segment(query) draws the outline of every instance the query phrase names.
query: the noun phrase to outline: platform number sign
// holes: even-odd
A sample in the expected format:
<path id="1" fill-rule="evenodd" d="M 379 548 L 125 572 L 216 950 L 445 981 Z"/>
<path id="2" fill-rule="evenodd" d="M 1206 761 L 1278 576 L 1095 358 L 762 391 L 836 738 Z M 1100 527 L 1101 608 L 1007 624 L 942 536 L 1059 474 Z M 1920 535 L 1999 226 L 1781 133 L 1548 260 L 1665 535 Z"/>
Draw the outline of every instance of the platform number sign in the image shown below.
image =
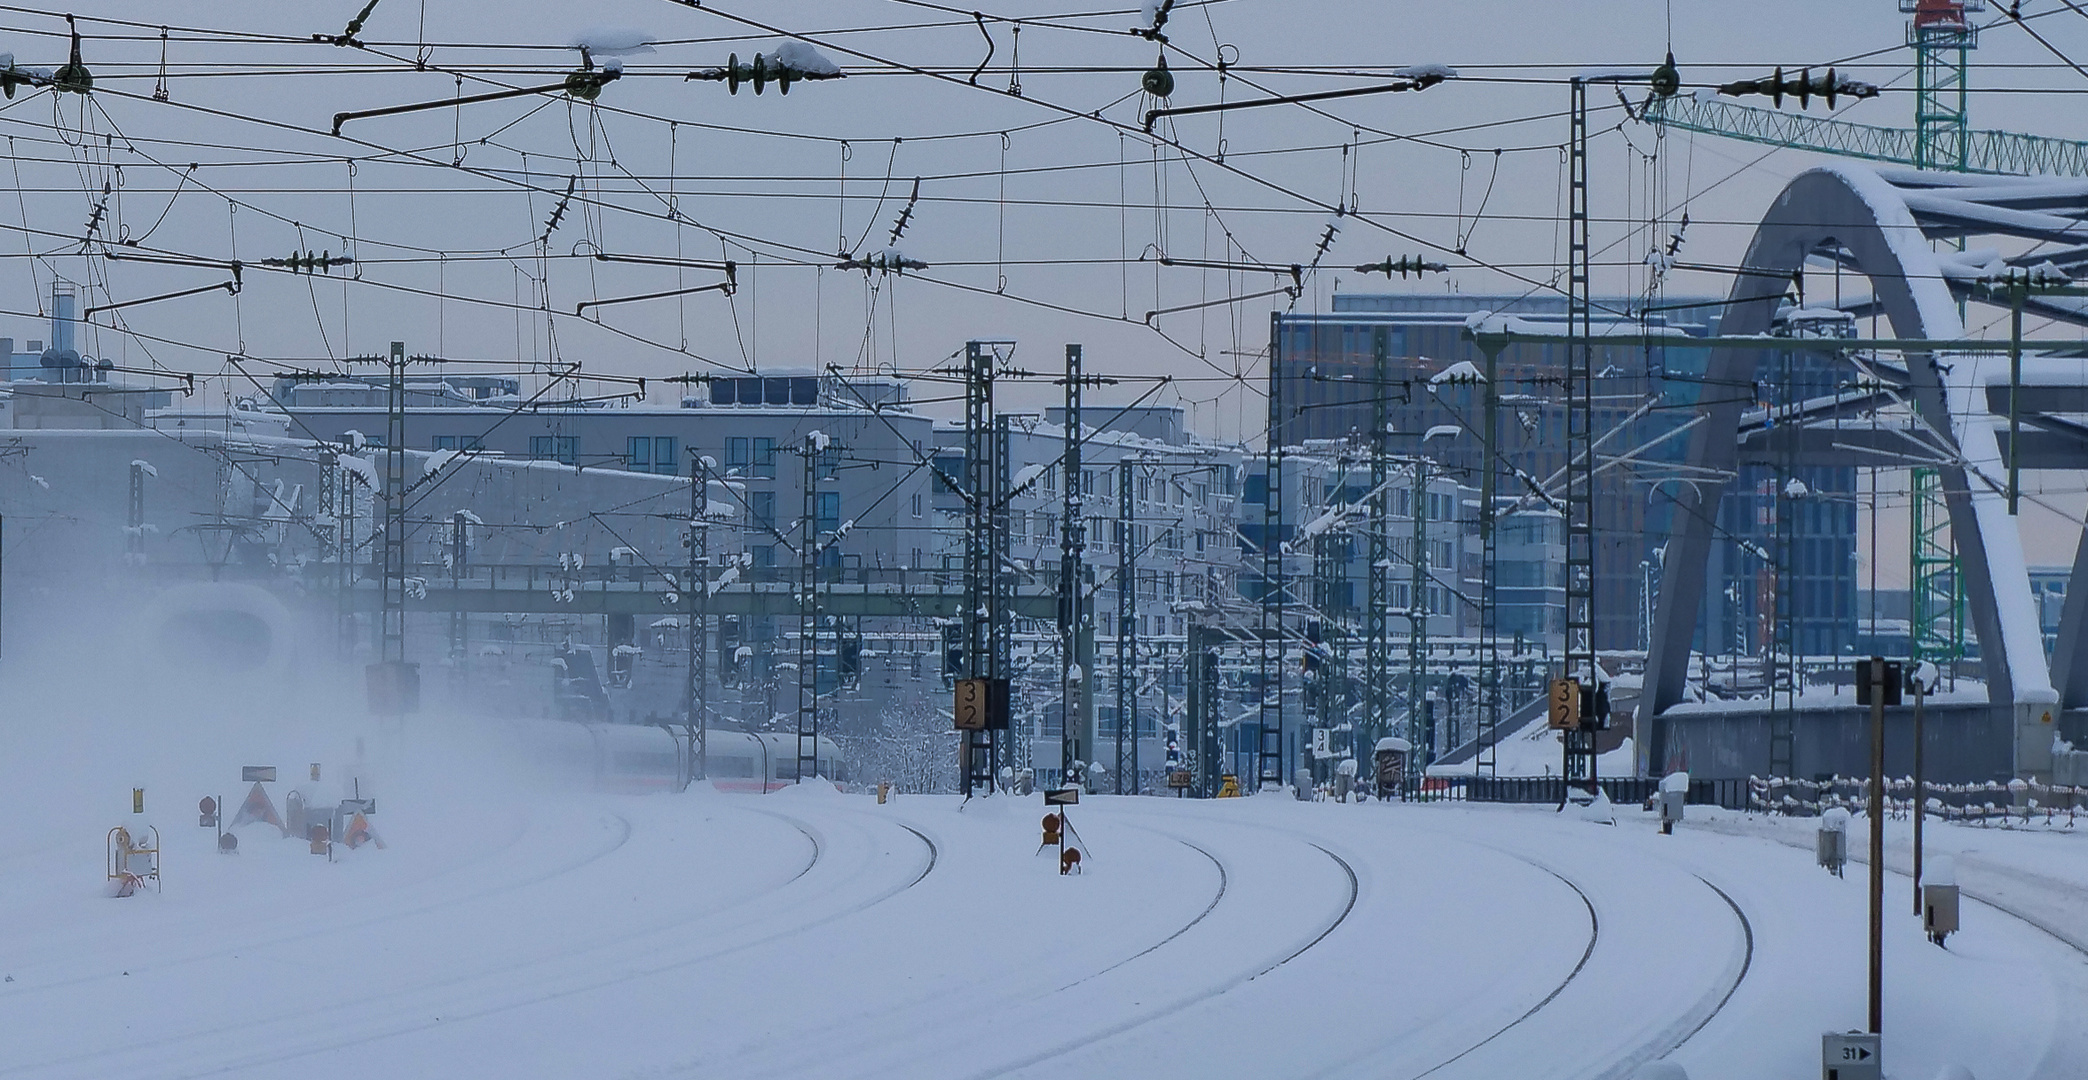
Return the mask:
<path id="1" fill-rule="evenodd" d="M 985 730 L 1006 730 L 1009 725 L 1010 690 L 1008 680 L 982 677 L 957 680 L 954 685 L 953 727 L 958 730 L 974 731 Z"/>
<path id="2" fill-rule="evenodd" d="M 1822 1065 L 1822 1080 L 1881 1080 L 1880 1034 L 1859 1032 L 1835 1033 L 1823 1034 Z"/>
<path id="3" fill-rule="evenodd" d="M 1548 713 L 1548 727 L 1553 730 L 1576 730 L 1580 727 L 1581 715 L 1581 697 L 1579 680 L 1575 678 L 1559 678 L 1551 681 L 1549 688 Z"/>

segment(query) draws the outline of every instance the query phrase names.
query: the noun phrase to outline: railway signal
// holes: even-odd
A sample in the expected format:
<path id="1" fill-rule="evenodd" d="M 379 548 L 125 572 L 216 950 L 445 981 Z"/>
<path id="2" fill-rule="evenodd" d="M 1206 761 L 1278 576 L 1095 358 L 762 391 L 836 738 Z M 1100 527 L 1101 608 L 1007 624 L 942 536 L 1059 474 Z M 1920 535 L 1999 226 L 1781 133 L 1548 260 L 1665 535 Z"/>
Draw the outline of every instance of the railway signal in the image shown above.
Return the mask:
<path id="1" fill-rule="evenodd" d="M 1059 850 L 1059 870 L 1062 876 L 1080 872 L 1082 859 L 1081 851 L 1067 843 L 1069 837 L 1077 838 L 1063 807 L 1078 804 L 1080 792 L 1078 788 L 1047 789 L 1043 794 L 1045 805 L 1060 807 L 1058 811 L 1046 813 L 1042 820 L 1042 840 L 1038 850 L 1040 854 L 1047 848 L 1056 846 Z"/>

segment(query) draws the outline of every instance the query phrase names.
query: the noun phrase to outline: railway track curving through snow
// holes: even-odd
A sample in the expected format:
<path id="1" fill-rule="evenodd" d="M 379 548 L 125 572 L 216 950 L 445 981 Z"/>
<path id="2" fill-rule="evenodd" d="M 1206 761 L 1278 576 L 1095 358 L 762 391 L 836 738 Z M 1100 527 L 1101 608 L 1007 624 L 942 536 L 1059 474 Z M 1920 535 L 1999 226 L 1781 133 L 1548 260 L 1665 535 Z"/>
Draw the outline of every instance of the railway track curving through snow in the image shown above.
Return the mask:
<path id="1" fill-rule="evenodd" d="M 587 943 L 574 951 L 506 963 L 411 986 L 349 1007 L 303 1008 L 124 1045 L 119 1049 L 43 1060 L 21 1066 L 45 1074 L 107 1075 L 111 1059 L 146 1054 L 159 1064 L 160 1075 L 195 1076 L 262 1067 L 559 1000 L 733 955 L 863 910 L 919 884 L 936 867 L 940 850 L 925 833 L 901 825 L 923 852 L 917 868 L 896 885 L 838 910 L 819 911 L 809 920 L 784 922 L 776 918 L 854 892 L 855 876 L 839 870 L 821 887 L 796 897 L 780 912 L 764 899 L 788 892 L 827 862 L 829 843 L 817 828 L 788 814 L 759 810 L 805 837 L 809 855 L 789 876 L 754 893 L 690 913 L 670 923 Z M 688 939 L 687 928 L 717 921 L 728 918 L 718 933 L 755 931 L 728 945 L 690 955 L 675 955 L 672 943 Z M 604 857 L 605 851 L 529 881 L 549 880 Z M 199 1047 L 239 1045 L 245 1052 L 226 1056 L 198 1053 Z M 407 916 L 462 901 L 461 897 L 397 914 Z M 195 1069 L 166 1068 L 168 1061 L 197 1060 Z M 624 824 L 624 835 L 609 851 L 629 840 L 629 821 L 615 814 Z M 455 1007 L 457 1000 L 476 1001 L 475 1007 Z M 0 1077 L 18 1069 L 0 1065 Z M 748 917 L 731 920 L 733 911 Z"/>

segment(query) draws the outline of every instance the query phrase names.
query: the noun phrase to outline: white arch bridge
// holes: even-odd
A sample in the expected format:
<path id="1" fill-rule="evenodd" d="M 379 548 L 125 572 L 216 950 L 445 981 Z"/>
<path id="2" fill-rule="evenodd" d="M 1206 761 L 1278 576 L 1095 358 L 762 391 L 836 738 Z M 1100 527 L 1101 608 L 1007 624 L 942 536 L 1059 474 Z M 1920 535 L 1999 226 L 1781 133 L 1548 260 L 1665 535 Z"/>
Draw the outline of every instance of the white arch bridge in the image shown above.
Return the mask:
<path id="1" fill-rule="evenodd" d="M 1747 250 L 1714 339 L 1648 335 L 1645 341 L 1709 348 L 1705 385 L 1750 385 L 1762 351 L 1794 348 L 1793 338 L 1767 338 L 1795 273 L 1822 264 L 1869 279 L 1870 294 L 1842 310 L 1886 320 L 1892 337 L 1799 344 L 1795 347 L 1878 349 L 1903 358 L 1868 362 L 1869 374 L 1829 396 L 1769 411 L 1729 394 L 1707 394 L 1690 434 L 1657 596 L 1639 713 L 1649 766 L 1716 776 L 1769 772 L 1771 728 L 1786 722 L 1792 774 L 1858 771 L 1867 737 L 1855 710 L 1796 707 L 1778 721 L 1767 708 L 1709 709 L 1689 701 L 1687 677 L 1721 494 L 1742 464 L 1927 466 L 1940 472 L 1972 633 L 1979 647 L 1987 699 L 1932 709 L 1931 760 L 1965 779 L 2050 777 L 2054 736 L 2073 710 L 2088 710 L 2088 588 L 2068 590 L 2056 647 L 2048 660 L 2009 491 L 2015 469 L 2088 469 L 2088 342 L 2031 341 L 2012 359 L 2007 338 L 1968 340 L 1960 305 L 1982 305 L 2006 327 L 2013 304 L 2030 317 L 2088 327 L 2088 290 L 2070 287 L 2070 279 L 2088 274 L 2088 181 L 1942 174 L 1835 164 L 1801 173 L 1775 198 Z M 1511 340 L 1564 343 L 1564 335 L 1523 333 L 1512 322 L 1476 324 L 1471 337 L 1490 355 Z M 2074 558 L 2073 578 L 2088 584 L 2088 531 Z M 1936 250 L 1935 241 L 1963 241 L 1965 250 Z M 2004 257 L 1987 239 L 2025 254 Z M 1598 344 L 1626 343 L 1608 334 Z"/>

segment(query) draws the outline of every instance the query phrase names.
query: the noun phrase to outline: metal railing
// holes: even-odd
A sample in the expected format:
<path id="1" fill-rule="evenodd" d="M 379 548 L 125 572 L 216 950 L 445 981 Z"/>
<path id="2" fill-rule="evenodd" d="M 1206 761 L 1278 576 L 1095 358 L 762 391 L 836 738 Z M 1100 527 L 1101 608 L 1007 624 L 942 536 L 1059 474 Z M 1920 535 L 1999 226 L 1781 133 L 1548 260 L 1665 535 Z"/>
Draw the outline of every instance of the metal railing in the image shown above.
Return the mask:
<path id="1" fill-rule="evenodd" d="M 1924 783 L 1922 792 L 1927 815 L 1951 821 L 2028 824 L 2034 821 L 2072 828 L 2078 815 L 2088 810 L 2088 787 L 2020 779 L 1962 783 Z M 1747 782 L 1749 810 L 1790 816 L 1815 816 L 1832 807 L 1860 813 L 1868 811 L 1868 778 L 1831 776 L 1818 779 L 1783 777 L 1750 777 Z M 1912 814 L 1914 786 L 1910 776 L 1886 780 L 1885 810 L 1890 819 L 1904 819 Z"/>
<path id="2" fill-rule="evenodd" d="M 1456 777 L 1419 777 L 1408 782 L 1404 794 L 1410 801 L 1437 801 L 1557 805 L 1565 799 L 1565 780 L 1560 777 Z M 1690 781 L 1687 797 L 1689 803 L 1744 811 L 1750 809 L 1750 781 L 1741 779 L 1699 779 Z M 1599 778 L 1597 784 L 1611 803 L 1621 805 L 1648 805 L 1659 790 L 1660 779 L 1644 777 Z"/>

